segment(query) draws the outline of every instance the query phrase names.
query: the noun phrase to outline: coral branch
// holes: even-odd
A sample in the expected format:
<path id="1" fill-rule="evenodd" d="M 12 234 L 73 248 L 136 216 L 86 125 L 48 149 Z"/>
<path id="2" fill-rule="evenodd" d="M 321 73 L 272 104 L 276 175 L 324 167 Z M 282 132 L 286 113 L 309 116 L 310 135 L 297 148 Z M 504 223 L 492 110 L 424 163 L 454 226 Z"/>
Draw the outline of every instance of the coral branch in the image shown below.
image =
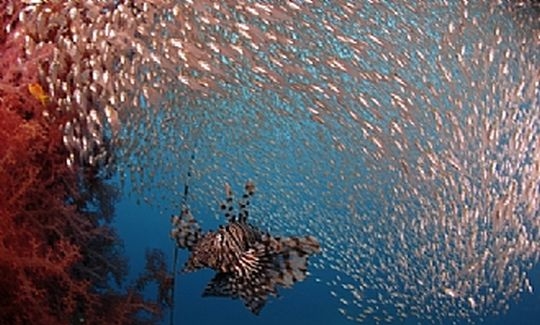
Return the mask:
<path id="1" fill-rule="evenodd" d="M 0 1 L 0 92 L 0 189 L 0 324 L 128 324 L 140 323 L 141 312 L 149 315 L 152 322 L 160 317 L 160 306 L 145 299 L 135 287 L 126 291 L 114 290 L 108 282 L 110 275 L 120 284 L 126 273 L 126 262 L 120 253 L 120 241 L 109 224 L 114 211 L 115 190 L 104 184 L 103 180 L 97 177 L 98 170 L 83 171 L 83 188 L 78 171 L 66 166 L 67 151 L 63 145 L 63 126 L 70 117 L 69 113 L 52 108 L 49 112 L 44 111 L 44 103 L 29 92 L 28 84 L 36 85 L 36 89 L 46 89 L 38 80 L 39 60 L 51 52 L 45 47 L 30 59 L 25 56 L 24 42 L 19 31 L 21 23 L 14 19 L 22 13 L 22 1 Z"/>

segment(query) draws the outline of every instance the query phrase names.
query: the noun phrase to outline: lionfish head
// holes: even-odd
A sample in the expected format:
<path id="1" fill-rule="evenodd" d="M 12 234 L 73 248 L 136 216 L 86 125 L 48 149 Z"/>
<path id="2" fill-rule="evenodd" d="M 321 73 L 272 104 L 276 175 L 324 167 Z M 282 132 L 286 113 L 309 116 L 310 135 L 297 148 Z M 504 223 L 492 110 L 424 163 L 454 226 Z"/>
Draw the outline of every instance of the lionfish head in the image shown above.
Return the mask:
<path id="1" fill-rule="evenodd" d="M 183 271 L 186 272 L 194 271 L 201 268 L 207 267 L 211 268 L 215 268 L 218 262 L 217 257 L 219 256 L 218 251 L 220 247 L 217 242 L 217 239 L 215 233 L 208 233 L 201 238 L 193 248 L 189 257 L 184 267 Z"/>

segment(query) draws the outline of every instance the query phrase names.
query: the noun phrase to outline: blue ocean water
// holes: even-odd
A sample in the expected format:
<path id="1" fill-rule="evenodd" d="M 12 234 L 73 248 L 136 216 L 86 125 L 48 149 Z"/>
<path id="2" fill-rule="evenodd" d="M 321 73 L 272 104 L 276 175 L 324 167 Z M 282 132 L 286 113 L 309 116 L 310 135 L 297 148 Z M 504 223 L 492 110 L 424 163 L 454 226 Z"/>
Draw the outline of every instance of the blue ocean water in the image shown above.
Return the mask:
<path id="1" fill-rule="evenodd" d="M 337 298 L 331 295 L 329 289 L 322 281 L 316 282 L 316 278 L 332 278 L 332 271 L 312 269 L 310 276 L 304 281 L 296 284 L 293 288 L 280 290 L 280 297 L 272 297 L 260 314 L 256 316 L 246 309 L 241 301 L 224 298 L 203 298 L 201 294 L 208 282 L 213 276 L 213 271 L 205 270 L 192 273 L 178 273 L 176 279 L 174 317 L 174 324 L 228 324 L 232 325 L 253 324 L 267 325 L 281 324 L 308 325 L 317 324 L 342 325 L 355 323 L 344 318 L 337 310 L 342 307 Z M 130 274 L 125 283 L 132 281 L 144 270 L 146 250 L 154 248 L 163 250 L 166 254 L 169 265 L 172 265 L 174 244 L 169 235 L 171 227 L 170 216 L 179 213 L 172 208 L 165 211 L 140 201 L 135 197 L 124 197 L 117 205 L 115 225 L 123 241 L 126 255 L 129 259 Z M 540 295 L 536 291 L 532 294 L 525 294 L 519 299 L 510 304 L 510 310 L 502 315 L 473 320 L 478 323 L 499 325 L 510 324 L 537 325 L 540 318 Z M 534 288 L 540 288 L 540 265 L 530 273 L 531 283 Z M 218 223 L 215 218 L 206 216 L 203 229 L 216 229 Z M 396 320 L 392 324 L 415 324 L 422 323 L 415 319 Z M 187 256 L 186 251 L 179 254 L 179 268 L 185 263 Z M 145 293 L 150 298 L 155 297 L 155 288 L 149 287 Z M 170 324 L 169 316 L 170 310 L 167 310 L 162 324 Z M 465 319 L 456 324 L 469 324 L 470 320 Z M 455 321 L 448 321 L 443 324 L 453 324 Z M 367 320 L 367 324 L 373 323 Z"/>

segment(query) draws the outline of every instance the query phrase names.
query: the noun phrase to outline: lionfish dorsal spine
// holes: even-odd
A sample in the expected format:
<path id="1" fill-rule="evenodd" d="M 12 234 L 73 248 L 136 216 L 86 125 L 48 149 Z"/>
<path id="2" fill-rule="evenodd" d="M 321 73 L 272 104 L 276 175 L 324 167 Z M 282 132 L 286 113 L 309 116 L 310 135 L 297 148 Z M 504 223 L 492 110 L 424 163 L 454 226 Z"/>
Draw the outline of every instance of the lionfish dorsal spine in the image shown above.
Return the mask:
<path id="1" fill-rule="evenodd" d="M 229 184 L 225 182 L 225 192 L 226 196 L 225 201 L 221 203 L 220 208 L 221 210 L 228 222 L 235 222 L 236 220 L 236 214 L 234 213 L 233 202 L 233 195 L 232 190 Z"/>
<path id="2" fill-rule="evenodd" d="M 240 201 L 239 202 L 239 211 L 238 220 L 240 222 L 247 222 L 247 219 L 249 215 L 249 210 L 250 200 L 254 193 L 255 189 L 254 183 L 250 181 L 247 181 L 244 187 L 244 192 Z"/>

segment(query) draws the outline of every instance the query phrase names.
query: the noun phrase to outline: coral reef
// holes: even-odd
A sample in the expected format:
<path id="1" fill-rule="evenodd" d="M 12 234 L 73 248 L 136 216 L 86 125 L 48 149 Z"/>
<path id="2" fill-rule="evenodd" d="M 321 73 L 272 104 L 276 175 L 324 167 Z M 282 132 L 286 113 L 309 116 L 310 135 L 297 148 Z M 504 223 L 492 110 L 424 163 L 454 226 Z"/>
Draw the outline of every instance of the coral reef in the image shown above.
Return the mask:
<path id="1" fill-rule="evenodd" d="M 115 289 L 108 279 L 114 278 L 119 285 L 126 274 L 126 261 L 120 253 L 120 241 L 111 226 L 115 190 L 104 183 L 97 169 L 73 169 L 66 165 L 67 151 L 63 144 L 63 125 L 71 116 L 54 108 L 54 104 L 41 100 L 31 93 L 28 84 L 48 89 L 38 81 L 38 68 L 40 60 L 52 52 L 45 45 L 30 58 L 25 55 L 24 42 L 20 32 L 21 22 L 17 20 L 23 7 L 20 1 L 0 1 L 0 144 L 0 266 L 0 324 L 126 324 L 151 323 L 159 320 L 161 309 L 159 304 L 145 299 L 141 293 L 142 286 L 138 283 L 125 290 Z M 145 284 L 153 279 L 147 278 Z"/>

